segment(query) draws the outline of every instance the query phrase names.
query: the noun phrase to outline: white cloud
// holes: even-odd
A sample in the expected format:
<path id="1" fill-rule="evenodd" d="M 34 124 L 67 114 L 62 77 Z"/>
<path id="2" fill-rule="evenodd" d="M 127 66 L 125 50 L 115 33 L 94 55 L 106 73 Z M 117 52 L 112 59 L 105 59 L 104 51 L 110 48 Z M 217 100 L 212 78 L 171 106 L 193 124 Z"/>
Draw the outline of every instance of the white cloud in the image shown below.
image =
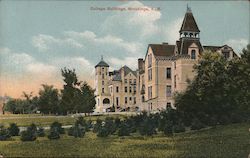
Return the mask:
<path id="1" fill-rule="evenodd" d="M 165 30 L 165 34 L 166 40 L 170 43 L 175 43 L 175 41 L 179 39 L 179 30 L 180 30 L 183 18 L 178 18 L 168 24 L 164 29 Z"/>
<path id="2" fill-rule="evenodd" d="M 56 38 L 50 35 L 40 34 L 39 35 L 32 37 L 32 45 L 37 48 L 38 48 L 38 50 L 42 52 L 47 51 L 52 47 L 54 47 L 56 45 L 63 46 L 67 45 L 68 46 L 79 48 L 82 48 L 83 46 L 82 44 L 73 39 L 69 38 L 65 38 L 59 39 L 61 38 Z"/>
<path id="3" fill-rule="evenodd" d="M 225 44 L 226 44 L 234 49 L 235 52 L 239 54 L 240 53 L 242 52 L 242 49 L 246 47 L 249 42 L 248 40 L 244 39 L 231 39 L 225 42 Z"/>
<path id="4" fill-rule="evenodd" d="M 112 68 L 114 68 L 118 69 L 123 66 L 126 65 L 132 69 L 132 70 L 136 70 L 137 68 L 137 62 L 138 58 L 136 57 L 126 57 L 122 59 L 113 57 L 109 59 L 108 60 L 108 61 L 111 65 Z"/>
<path id="5" fill-rule="evenodd" d="M 147 6 L 142 3 L 138 1 L 132 1 L 125 4 L 119 6 L 117 7 L 122 7 L 129 8 L 127 7 L 136 8 L 142 8 L 147 10 L 149 11 L 136 11 L 116 12 L 114 13 L 106 19 L 101 27 L 106 31 L 110 33 L 114 33 L 114 29 L 117 33 L 128 32 L 140 37 L 141 38 L 145 38 L 145 36 L 149 36 L 159 32 L 159 28 L 156 22 L 160 19 L 161 15 L 160 11 L 153 10 L 152 11 L 150 6 Z"/>

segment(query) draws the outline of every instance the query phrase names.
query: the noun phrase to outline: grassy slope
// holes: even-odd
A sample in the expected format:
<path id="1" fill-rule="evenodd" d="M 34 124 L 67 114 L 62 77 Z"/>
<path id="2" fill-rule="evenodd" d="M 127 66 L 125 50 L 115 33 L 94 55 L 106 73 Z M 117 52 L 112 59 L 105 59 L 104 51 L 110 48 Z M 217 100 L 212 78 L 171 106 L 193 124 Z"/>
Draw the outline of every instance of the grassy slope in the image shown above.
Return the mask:
<path id="1" fill-rule="evenodd" d="M 92 132 L 88 132 L 84 138 L 75 138 L 62 135 L 63 139 L 51 141 L 46 138 L 40 138 L 34 142 L 21 142 L 17 136 L 11 141 L 0 142 L 0 154 L 10 157 L 20 156 L 27 157 L 49 157 L 75 156 L 88 157 L 179 157 L 193 157 L 191 158 L 200 157 L 240 158 L 247 157 L 250 151 L 250 133 L 248 129 L 250 126 L 249 124 L 232 124 L 234 125 L 222 126 L 211 129 L 200 131 L 178 134 L 171 138 L 164 137 L 160 134 L 152 137 L 142 137 L 137 134 L 128 137 L 122 138 L 115 136 L 111 136 L 107 138 L 97 138 Z"/>

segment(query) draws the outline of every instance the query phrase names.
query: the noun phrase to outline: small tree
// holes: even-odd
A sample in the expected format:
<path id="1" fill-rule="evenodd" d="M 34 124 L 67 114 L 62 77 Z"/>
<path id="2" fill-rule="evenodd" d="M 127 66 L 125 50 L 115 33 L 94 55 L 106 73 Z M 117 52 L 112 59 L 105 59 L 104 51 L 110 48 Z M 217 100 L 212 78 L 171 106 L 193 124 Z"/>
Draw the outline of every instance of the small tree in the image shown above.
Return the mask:
<path id="1" fill-rule="evenodd" d="M 113 118 L 111 118 L 107 117 L 105 120 L 104 128 L 106 128 L 107 129 L 109 134 L 114 134 L 116 131 L 116 126 L 113 120 Z"/>
<path id="2" fill-rule="evenodd" d="M 8 129 L 10 135 L 13 136 L 18 136 L 19 135 L 19 131 L 20 131 L 18 127 L 15 123 L 11 123 Z"/>
<path id="3" fill-rule="evenodd" d="M 60 134 L 64 134 L 65 132 L 64 128 L 62 128 L 62 124 L 56 121 L 52 123 L 50 127 L 52 130 L 52 128 L 56 128 L 59 133 Z"/>
<path id="4" fill-rule="evenodd" d="M 118 136 L 129 136 L 130 134 L 130 130 L 128 125 L 124 120 L 122 123 L 121 121 L 120 127 L 118 131 Z"/>
<path id="5" fill-rule="evenodd" d="M 70 136 L 74 136 L 75 138 L 79 137 L 82 138 L 85 134 L 85 130 L 83 126 L 79 124 L 75 123 L 75 125 L 69 129 L 68 134 Z"/>
<path id="6" fill-rule="evenodd" d="M 99 117 L 96 121 L 96 123 L 94 125 L 93 132 L 96 133 L 101 129 L 102 125 L 102 120 L 99 119 Z"/>
<path id="7" fill-rule="evenodd" d="M 8 130 L 3 127 L 5 126 L 0 125 L 0 141 L 2 141 L 6 140 L 12 136 L 10 135 Z"/>
<path id="8" fill-rule="evenodd" d="M 152 120 L 151 119 L 147 117 L 141 124 L 139 128 L 139 133 L 142 135 L 153 136 L 151 135 L 156 134 L 156 132 L 155 125 L 154 125 Z"/>
<path id="9" fill-rule="evenodd" d="M 32 141 L 36 140 L 37 136 L 36 138 L 36 128 L 35 124 L 33 124 L 29 127 L 28 127 L 26 131 L 22 131 L 21 134 L 21 141 Z"/>
<path id="10" fill-rule="evenodd" d="M 49 134 L 48 137 L 50 140 L 55 139 L 59 139 L 60 137 L 60 133 L 58 128 L 54 126 L 55 127 L 50 128 Z"/>
<path id="11" fill-rule="evenodd" d="M 43 127 L 39 127 L 37 131 L 37 136 L 40 137 L 44 137 L 45 135 L 44 128 Z"/>
<path id="12" fill-rule="evenodd" d="M 97 136 L 100 137 L 106 137 L 110 134 L 108 129 L 104 127 L 101 127 L 98 131 Z"/>

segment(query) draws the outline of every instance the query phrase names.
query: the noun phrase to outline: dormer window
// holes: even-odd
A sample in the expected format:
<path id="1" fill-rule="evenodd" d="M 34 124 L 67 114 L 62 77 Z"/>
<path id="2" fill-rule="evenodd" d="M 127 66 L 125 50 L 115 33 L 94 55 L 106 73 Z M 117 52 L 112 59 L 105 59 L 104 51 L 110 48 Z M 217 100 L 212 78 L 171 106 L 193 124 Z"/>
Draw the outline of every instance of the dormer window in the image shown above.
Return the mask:
<path id="1" fill-rule="evenodd" d="M 191 59 L 196 59 L 196 52 L 197 51 L 193 50 L 191 52 Z"/>
<path id="2" fill-rule="evenodd" d="M 229 59 L 230 55 L 229 51 L 223 51 L 222 54 L 223 55 L 225 59 Z"/>

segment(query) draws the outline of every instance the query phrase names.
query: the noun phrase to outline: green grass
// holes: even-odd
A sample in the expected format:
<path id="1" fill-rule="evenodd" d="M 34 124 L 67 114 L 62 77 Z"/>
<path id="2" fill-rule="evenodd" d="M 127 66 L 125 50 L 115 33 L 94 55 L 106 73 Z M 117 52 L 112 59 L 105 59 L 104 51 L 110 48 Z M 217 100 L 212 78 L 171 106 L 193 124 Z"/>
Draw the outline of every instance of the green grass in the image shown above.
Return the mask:
<path id="1" fill-rule="evenodd" d="M 28 114 L 26 115 L 2 115 L 0 118 L 0 124 L 5 126 L 5 127 L 9 126 L 10 123 L 15 123 L 19 126 L 28 126 L 32 123 L 34 123 L 37 125 L 45 126 L 49 126 L 55 121 L 57 121 L 63 124 L 64 125 L 70 125 L 75 123 L 76 117 L 66 116 L 55 116 L 51 115 L 43 116 L 39 114 L 38 115 L 34 114 L 28 115 Z M 93 121 L 97 120 L 98 118 L 104 120 L 105 118 L 106 117 L 111 116 L 115 118 L 116 117 L 120 117 L 121 119 L 125 117 L 124 115 L 104 115 L 100 116 L 85 116 L 84 118 L 87 120 L 91 119 Z"/>
<path id="2" fill-rule="evenodd" d="M 49 141 L 45 136 L 33 142 L 21 142 L 19 137 L 15 137 L 10 141 L 4 141 L 0 142 L 0 154 L 7 157 L 82 157 L 159 157 L 188 158 L 186 157 L 194 158 L 207 157 L 230 158 L 242 158 L 247 157 L 250 152 L 250 134 L 249 130 L 250 124 L 243 123 L 245 124 L 235 124 L 224 126 L 217 126 L 219 127 L 198 131 L 193 131 L 185 133 L 177 134 L 170 138 L 164 136 L 160 133 L 152 137 L 143 137 L 136 134 L 126 137 L 120 138 L 116 135 L 110 136 L 107 138 L 97 138 L 95 134 L 91 132 L 86 133 L 85 138 L 74 138 L 66 135 L 62 135 L 62 139 Z"/>

